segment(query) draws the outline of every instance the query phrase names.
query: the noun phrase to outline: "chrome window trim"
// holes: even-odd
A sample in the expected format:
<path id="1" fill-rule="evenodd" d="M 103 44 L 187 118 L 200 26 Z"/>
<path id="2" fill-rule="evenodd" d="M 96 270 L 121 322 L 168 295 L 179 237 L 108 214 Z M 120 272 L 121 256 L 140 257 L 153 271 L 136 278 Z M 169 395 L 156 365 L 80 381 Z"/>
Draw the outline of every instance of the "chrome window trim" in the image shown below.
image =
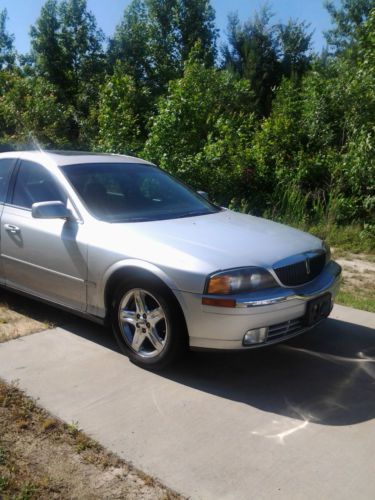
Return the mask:
<path id="1" fill-rule="evenodd" d="M 24 207 L 10 203 L 5 203 L 4 205 L 11 208 L 15 208 L 19 210 L 23 210 L 26 211 L 31 212 L 31 208 Z"/>

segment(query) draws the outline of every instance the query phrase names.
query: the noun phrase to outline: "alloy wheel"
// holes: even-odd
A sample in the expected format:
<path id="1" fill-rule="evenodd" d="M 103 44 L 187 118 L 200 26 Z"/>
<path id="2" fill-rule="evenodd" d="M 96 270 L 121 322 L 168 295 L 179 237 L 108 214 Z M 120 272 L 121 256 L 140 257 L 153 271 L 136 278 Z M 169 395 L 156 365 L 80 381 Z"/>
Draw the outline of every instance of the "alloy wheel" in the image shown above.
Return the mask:
<path id="1" fill-rule="evenodd" d="M 118 319 L 121 333 L 127 345 L 139 356 L 149 358 L 159 356 L 165 348 L 169 333 L 168 321 L 163 308 L 155 297 L 149 292 L 141 288 L 137 288 L 129 291 L 125 294 L 120 303 L 118 313 Z"/>

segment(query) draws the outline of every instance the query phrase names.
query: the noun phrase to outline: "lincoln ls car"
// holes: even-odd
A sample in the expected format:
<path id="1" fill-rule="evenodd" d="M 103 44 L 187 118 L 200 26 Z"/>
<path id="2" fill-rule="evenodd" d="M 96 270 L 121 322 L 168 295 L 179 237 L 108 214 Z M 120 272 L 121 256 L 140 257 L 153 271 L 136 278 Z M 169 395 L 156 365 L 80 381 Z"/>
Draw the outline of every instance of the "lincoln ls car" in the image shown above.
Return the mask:
<path id="1" fill-rule="evenodd" d="M 332 260 L 328 246 L 314 236 L 272 221 L 232 211 L 210 202 L 202 192 L 198 193 L 149 162 L 129 156 L 80 152 L 28 151 L 0 154 L 0 212 L 1 224 L 0 247 L 0 284 L 5 287 L 64 308 L 98 322 L 110 325 L 121 349 L 135 364 L 151 369 L 160 369 L 175 361 L 190 348 L 224 350 L 244 350 L 266 346 L 291 338 L 315 326 L 330 314 L 340 283 L 341 267 Z"/>

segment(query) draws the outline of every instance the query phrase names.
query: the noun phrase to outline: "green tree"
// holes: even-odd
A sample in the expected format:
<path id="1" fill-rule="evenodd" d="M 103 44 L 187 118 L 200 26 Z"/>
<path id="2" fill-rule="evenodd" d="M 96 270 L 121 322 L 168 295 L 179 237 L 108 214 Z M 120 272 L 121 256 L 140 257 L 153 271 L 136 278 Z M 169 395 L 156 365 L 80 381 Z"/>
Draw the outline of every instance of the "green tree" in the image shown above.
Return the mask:
<path id="1" fill-rule="evenodd" d="M 47 0 L 41 10 L 41 13 L 34 26 L 32 26 L 30 32 L 32 52 L 30 58 L 31 62 L 35 67 L 36 73 L 45 78 L 59 89 L 63 96 L 69 84 L 68 68 L 64 48 L 61 43 L 60 36 L 61 21 L 59 17 L 58 4 L 57 0 Z"/>
<path id="2" fill-rule="evenodd" d="M 87 9 L 86 0 L 47 0 L 41 11 L 40 16 L 30 31 L 33 61 L 37 75 L 43 76 L 59 88 L 62 93 L 68 96 L 76 91 L 79 84 L 89 81 L 94 76 L 102 71 L 103 56 L 102 45 L 104 37 L 102 31 L 97 28 L 95 18 Z"/>
<path id="3" fill-rule="evenodd" d="M 311 48 L 312 32 L 309 32 L 310 25 L 305 22 L 301 22 L 290 20 L 285 24 L 280 23 L 275 26 L 280 48 L 280 56 L 282 72 L 283 75 L 288 77 L 295 76 L 299 77 L 305 73 L 309 67 L 311 62 Z"/>
<path id="4" fill-rule="evenodd" d="M 31 59 L 35 74 L 43 77 L 57 88 L 59 101 L 62 105 L 74 107 L 75 112 L 71 117 L 68 129 L 69 134 L 67 140 L 79 147 L 87 147 L 92 135 L 96 134 L 96 124 L 92 117 L 96 115 L 90 112 L 96 105 L 100 85 L 104 79 L 105 69 L 105 60 L 102 45 L 104 36 L 101 30 L 97 28 L 95 18 L 87 9 L 87 0 L 47 0 L 35 25 L 31 29 L 31 44 L 32 48 Z"/>
<path id="5" fill-rule="evenodd" d="M 248 79 L 256 97 L 258 115 L 263 116 L 268 115 L 271 107 L 271 103 L 273 95 L 273 88 L 280 82 L 280 65 L 278 59 L 278 42 L 272 29 L 270 22 L 272 15 L 268 7 L 264 7 L 260 12 L 256 13 L 254 17 L 244 23 L 240 22 L 237 14 L 230 14 L 228 22 L 228 34 L 229 44 L 224 47 L 223 51 L 224 63 L 224 67 L 234 71 L 242 78 Z"/>
<path id="6" fill-rule="evenodd" d="M 137 84 L 144 85 L 148 80 L 152 72 L 152 65 L 149 52 L 148 21 L 147 9 L 143 0 L 133 0 L 125 10 L 122 21 L 116 28 L 114 36 L 109 41 L 108 55 L 110 65 L 115 66 L 116 62 L 120 61 L 125 73 L 131 76 Z"/>
<path id="7" fill-rule="evenodd" d="M 179 58 L 182 62 L 187 61 L 192 50 L 195 48 L 197 57 L 209 67 L 213 66 L 215 62 L 216 52 L 216 40 L 218 35 L 218 31 L 215 26 L 215 12 L 209 0 L 180 0 L 175 7 L 176 17 L 175 23 L 177 28 L 176 41 L 176 45 L 178 46 Z"/>
<path id="8" fill-rule="evenodd" d="M 16 56 L 14 46 L 14 36 L 9 34 L 6 29 L 7 13 L 6 9 L 3 9 L 0 13 L 0 70 L 5 68 L 9 68 L 14 66 Z"/>
<path id="9" fill-rule="evenodd" d="M 112 64 L 117 60 L 121 61 L 125 72 L 133 77 L 136 84 L 147 84 L 152 95 L 160 95 L 165 89 L 169 81 L 182 75 L 184 62 L 197 42 L 199 42 L 199 56 L 204 63 L 212 66 L 215 60 L 217 31 L 214 25 L 215 13 L 208 0 L 133 0 L 124 12 L 123 20 L 117 27 L 114 36 L 110 41 L 108 55 Z"/>
<path id="10" fill-rule="evenodd" d="M 280 23 L 275 25 L 270 24 L 273 17 L 269 7 L 265 6 L 248 21 L 241 23 L 236 14 L 230 14 L 228 21 L 228 44 L 223 48 L 224 67 L 233 70 L 242 78 L 248 79 L 256 96 L 258 113 L 260 117 L 267 116 L 271 109 L 271 105 L 274 95 L 274 88 L 280 83 L 282 76 L 292 77 L 301 77 L 309 67 L 311 59 L 311 41 L 312 33 L 308 31 L 310 26 L 304 22 L 290 20 L 285 24 Z"/>
<path id="11" fill-rule="evenodd" d="M 56 88 L 42 77 L 24 77 L 18 73 L 0 72 L 0 128 L 1 132 L 0 143 L 12 144 L 16 147 L 27 147 L 32 145 L 34 139 L 46 147 L 63 147 L 69 145 L 66 141 L 70 110 L 61 105 L 58 101 Z"/>
<path id="12" fill-rule="evenodd" d="M 375 8 L 375 0 L 341 0 L 341 4 L 339 6 L 332 0 L 326 0 L 325 5 L 331 17 L 333 27 L 325 33 L 328 44 L 335 51 L 339 52 L 350 46 L 356 38 L 357 30 L 367 20 L 371 10 Z"/>
<path id="13" fill-rule="evenodd" d="M 60 26 L 59 40 L 60 46 L 63 51 L 65 60 L 72 86 L 77 82 L 87 82 L 97 75 L 103 72 L 104 56 L 102 46 L 104 35 L 102 31 L 98 29 L 94 15 L 87 10 L 87 4 L 86 0 L 62 0 L 59 10 Z"/>

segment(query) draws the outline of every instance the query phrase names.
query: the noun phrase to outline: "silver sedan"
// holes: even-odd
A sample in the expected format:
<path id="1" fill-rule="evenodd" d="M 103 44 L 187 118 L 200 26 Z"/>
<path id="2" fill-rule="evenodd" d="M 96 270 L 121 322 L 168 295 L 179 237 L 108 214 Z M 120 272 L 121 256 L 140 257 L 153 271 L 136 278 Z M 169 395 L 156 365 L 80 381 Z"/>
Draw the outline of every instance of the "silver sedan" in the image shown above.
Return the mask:
<path id="1" fill-rule="evenodd" d="M 150 163 L 133 157 L 72 152 L 40 152 L 0 153 L 0 200 L 1 238 L 0 283 L 9 288 L 68 309 L 96 321 L 110 324 L 120 347 L 135 363 L 148 368 L 161 368 L 174 361 L 189 348 L 242 350 L 273 344 L 301 333 L 314 326 L 329 315 L 339 286 L 341 269 L 331 258 L 328 247 L 319 239 L 298 230 L 260 218 L 234 212 L 217 206 Z"/>

